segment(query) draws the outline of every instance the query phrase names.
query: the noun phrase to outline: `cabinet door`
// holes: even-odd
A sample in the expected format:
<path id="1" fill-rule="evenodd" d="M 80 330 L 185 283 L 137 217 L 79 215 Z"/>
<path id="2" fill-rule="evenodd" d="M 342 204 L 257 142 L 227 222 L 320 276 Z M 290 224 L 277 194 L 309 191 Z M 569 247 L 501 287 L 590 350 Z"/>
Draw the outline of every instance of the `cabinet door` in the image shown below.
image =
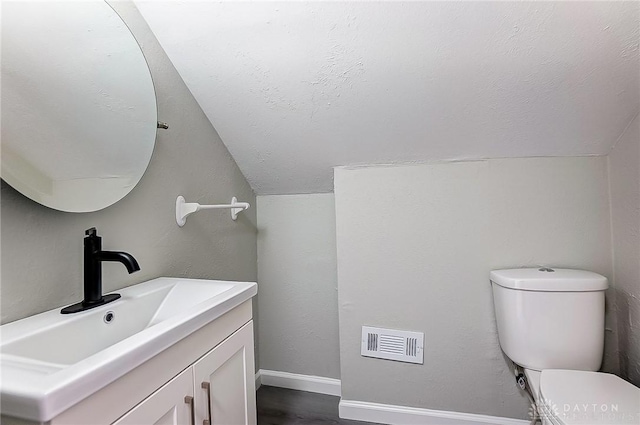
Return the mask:
<path id="1" fill-rule="evenodd" d="M 256 425 L 256 412 L 253 332 L 253 321 L 249 322 L 204 356 L 193 366 L 194 376 L 196 407 L 196 424 L 227 425 Z"/>
<path id="2" fill-rule="evenodd" d="M 191 368 L 188 368 L 159 389 L 135 407 L 114 423 L 116 425 L 193 425 L 194 404 L 193 395 L 193 377 Z"/>

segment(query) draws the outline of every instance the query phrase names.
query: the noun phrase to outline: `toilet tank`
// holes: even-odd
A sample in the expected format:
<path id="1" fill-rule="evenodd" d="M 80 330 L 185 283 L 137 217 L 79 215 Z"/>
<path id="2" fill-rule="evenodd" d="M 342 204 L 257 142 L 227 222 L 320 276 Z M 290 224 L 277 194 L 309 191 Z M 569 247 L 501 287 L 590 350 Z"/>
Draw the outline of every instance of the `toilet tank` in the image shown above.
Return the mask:
<path id="1" fill-rule="evenodd" d="M 604 293 L 608 285 L 606 277 L 592 272 L 568 269 L 533 268 L 529 269 L 517 269 L 495 270 L 490 273 L 499 340 L 502 350 L 515 363 L 525 368 L 536 370 L 551 369 L 568 369 L 594 371 L 599 370 L 602 360 L 604 341 Z"/>

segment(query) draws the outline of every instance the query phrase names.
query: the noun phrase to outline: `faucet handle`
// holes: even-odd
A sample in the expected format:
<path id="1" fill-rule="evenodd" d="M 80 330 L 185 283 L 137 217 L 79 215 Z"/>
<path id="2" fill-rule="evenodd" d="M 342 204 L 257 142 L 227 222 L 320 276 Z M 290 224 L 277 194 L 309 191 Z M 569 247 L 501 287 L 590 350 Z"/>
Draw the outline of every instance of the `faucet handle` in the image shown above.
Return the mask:
<path id="1" fill-rule="evenodd" d="M 90 237 L 95 236 L 96 236 L 97 232 L 96 228 L 95 227 L 91 227 L 93 228 L 88 229 L 85 231 L 85 235 Z"/>

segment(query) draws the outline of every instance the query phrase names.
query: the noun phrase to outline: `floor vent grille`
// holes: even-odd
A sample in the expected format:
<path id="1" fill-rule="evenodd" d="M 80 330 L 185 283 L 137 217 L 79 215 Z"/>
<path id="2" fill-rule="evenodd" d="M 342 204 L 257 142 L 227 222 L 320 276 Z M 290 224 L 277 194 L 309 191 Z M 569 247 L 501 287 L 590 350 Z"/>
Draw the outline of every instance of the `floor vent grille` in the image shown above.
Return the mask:
<path id="1" fill-rule="evenodd" d="M 424 356 L 423 352 L 424 344 L 424 335 L 423 333 L 362 326 L 362 333 L 361 356 L 419 364 L 423 364 Z"/>

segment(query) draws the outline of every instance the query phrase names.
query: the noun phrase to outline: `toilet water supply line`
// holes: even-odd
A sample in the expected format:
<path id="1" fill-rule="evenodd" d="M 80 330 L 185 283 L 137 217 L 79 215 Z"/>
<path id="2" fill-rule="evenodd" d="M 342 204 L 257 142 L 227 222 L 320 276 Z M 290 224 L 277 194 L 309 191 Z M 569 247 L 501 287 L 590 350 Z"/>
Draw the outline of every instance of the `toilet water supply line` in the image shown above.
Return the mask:
<path id="1" fill-rule="evenodd" d="M 533 395 L 529 384 L 521 368 L 517 364 L 513 363 L 516 380 L 518 387 L 523 390 L 529 399 L 531 404 L 532 419 L 529 425 L 535 425 L 539 420 L 541 423 L 541 419 L 535 399 Z"/>

